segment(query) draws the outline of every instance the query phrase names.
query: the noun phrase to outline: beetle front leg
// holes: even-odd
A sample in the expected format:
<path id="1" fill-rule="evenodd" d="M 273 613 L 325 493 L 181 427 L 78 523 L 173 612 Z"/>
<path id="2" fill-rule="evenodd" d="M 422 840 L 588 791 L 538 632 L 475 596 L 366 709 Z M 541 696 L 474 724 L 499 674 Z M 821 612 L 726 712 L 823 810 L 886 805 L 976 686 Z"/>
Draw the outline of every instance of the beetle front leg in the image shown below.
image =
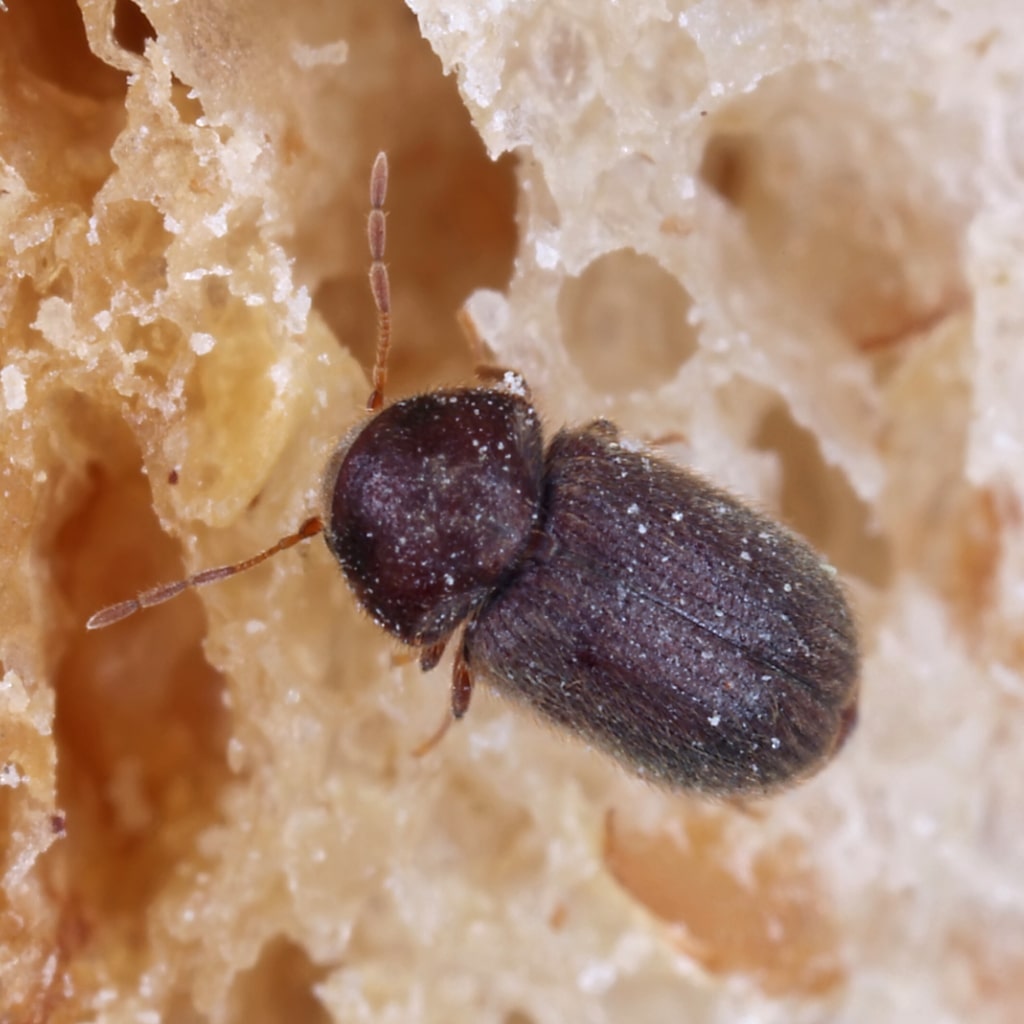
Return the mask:
<path id="1" fill-rule="evenodd" d="M 453 670 L 451 697 L 451 707 L 452 717 L 457 720 L 463 717 L 469 708 L 474 684 L 464 642 L 456 655 Z"/>

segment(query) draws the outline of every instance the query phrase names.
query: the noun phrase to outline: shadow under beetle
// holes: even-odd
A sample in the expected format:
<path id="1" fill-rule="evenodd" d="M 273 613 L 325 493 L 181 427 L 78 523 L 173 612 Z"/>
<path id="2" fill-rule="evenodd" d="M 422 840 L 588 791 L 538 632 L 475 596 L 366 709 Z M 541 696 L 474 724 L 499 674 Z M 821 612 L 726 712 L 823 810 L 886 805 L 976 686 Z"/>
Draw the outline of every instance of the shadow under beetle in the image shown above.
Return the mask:
<path id="1" fill-rule="evenodd" d="M 757 795 L 776 790 L 817 771 L 838 750 L 855 724 L 859 659 L 855 624 L 833 570 L 788 530 L 690 473 L 619 439 L 617 429 L 605 420 L 557 433 L 545 450 L 539 420 L 518 374 L 493 372 L 491 385 L 430 392 L 383 406 L 391 328 L 390 288 L 384 257 L 387 160 L 382 152 L 372 168 L 368 228 L 371 288 L 378 311 L 378 339 L 368 419 L 341 444 L 326 472 L 321 515 L 250 559 L 155 588 L 94 614 L 87 627 L 100 628 L 198 585 L 232 576 L 321 531 L 357 600 L 382 629 L 419 651 L 422 669 L 432 669 L 459 628 L 451 697 L 452 718 L 466 714 L 474 682 L 480 679 L 610 753 L 635 772 L 669 786 L 716 795 Z"/>

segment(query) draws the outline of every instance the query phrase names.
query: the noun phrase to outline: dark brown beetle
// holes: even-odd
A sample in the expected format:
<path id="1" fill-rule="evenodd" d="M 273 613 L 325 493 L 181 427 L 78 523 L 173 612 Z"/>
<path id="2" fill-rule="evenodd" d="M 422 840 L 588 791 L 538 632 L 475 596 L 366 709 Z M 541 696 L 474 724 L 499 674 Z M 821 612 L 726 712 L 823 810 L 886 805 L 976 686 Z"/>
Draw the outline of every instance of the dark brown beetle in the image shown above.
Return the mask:
<path id="1" fill-rule="evenodd" d="M 619 439 L 615 426 L 604 421 L 557 433 L 545 451 L 540 424 L 520 377 L 506 372 L 491 386 L 435 391 L 382 407 L 390 338 L 390 294 L 384 256 L 387 162 L 381 153 L 372 170 L 369 227 L 372 290 L 379 313 L 379 335 L 368 418 L 336 452 L 326 474 L 322 513 L 260 555 L 159 587 L 97 613 L 87 625 L 96 629 L 199 585 L 235 574 L 322 530 L 359 603 L 384 630 L 419 651 L 423 670 L 435 667 L 447 643 L 461 629 L 453 667 L 452 717 L 465 715 L 475 679 L 485 681 L 610 753 L 634 771 L 667 785 L 718 795 L 755 795 L 770 792 L 816 772 L 839 749 L 855 722 L 859 660 L 855 624 L 833 572 L 802 539 L 692 474 Z"/>

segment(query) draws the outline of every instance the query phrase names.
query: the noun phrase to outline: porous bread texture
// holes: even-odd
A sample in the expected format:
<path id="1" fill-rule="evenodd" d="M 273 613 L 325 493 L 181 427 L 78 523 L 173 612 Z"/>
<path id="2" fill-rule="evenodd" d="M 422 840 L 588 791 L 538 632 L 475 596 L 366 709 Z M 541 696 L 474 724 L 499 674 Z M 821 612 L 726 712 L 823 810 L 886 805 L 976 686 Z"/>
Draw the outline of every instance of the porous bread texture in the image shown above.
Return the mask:
<path id="1" fill-rule="evenodd" d="M 0 1020 L 659 1022 L 938 1020 L 1017 1022 L 1024 1012 L 1024 713 L 1021 506 L 1024 372 L 1021 202 L 1024 15 L 1017 4 L 666 2 L 396 0 L 174 3 L 80 0 L 80 6 L 9 2 L 0 14 L 0 283 L 3 530 L 0 564 Z M 391 396 L 469 377 L 470 357 L 455 318 L 464 302 L 495 363 L 523 370 L 549 427 L 604 416 L 782 516 L 815 542 L 846 578 L 864 633 L 862 723 L 838 760 L 801 789 L 757 806 L 710 805 L 654 789 L 480 691 L 466 719 L 422 758 L 412 755 L 443 715 L 449 663 L 423 678 L 357 610 L 318 540 L 251 573 L 91 635 L 82 630 L 89 613 L 155 582 L 250 554 L 296 526 L 313 508 L 331 447 L 361 415 L 374 336 L 364 233 L 368 168 L 381 147 L 392 157 L 388 244 L 397 318 Z"/>

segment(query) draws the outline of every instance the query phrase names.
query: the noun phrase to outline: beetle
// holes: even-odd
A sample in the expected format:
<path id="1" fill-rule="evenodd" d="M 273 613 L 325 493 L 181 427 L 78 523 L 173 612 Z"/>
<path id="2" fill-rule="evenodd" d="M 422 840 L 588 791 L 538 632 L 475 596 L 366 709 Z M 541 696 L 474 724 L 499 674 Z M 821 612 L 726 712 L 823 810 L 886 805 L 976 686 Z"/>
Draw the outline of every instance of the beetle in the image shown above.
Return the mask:
<path id="1" fill-rule="evenodd" d="M 476 681 L 487 683 L 657 783 L 714 796 L 764 796 L 816 772 L 839 750 L 856 722 L 859 664 L 857 632 L 849 606 L 832 568 L 791 531 L 709 482 L 626 440 L 608 420 L 557 432 L 545 448 L 540 421 L 522 377 L 509 371 L 483 370 L 479 386 L 437 390 L 384 405 L 391 332 L 390 284 L 384 260 L 387 159 L 381 152 L 372 167 L 368 227 L 371 290 L 378 313 L 378 338 L 367 417 L 339 446 L 326 469 L 320 514 L 252 558 L 154 588 L 95 614 L 86 626 L 98 629 L 194 587 L 233 575 L 321 532 L 358 603 L 383 630 L 418 652 L 423 671 L 435 668 L 448 644 L 455 638 L 450 720 L 465 716 Z"/>

